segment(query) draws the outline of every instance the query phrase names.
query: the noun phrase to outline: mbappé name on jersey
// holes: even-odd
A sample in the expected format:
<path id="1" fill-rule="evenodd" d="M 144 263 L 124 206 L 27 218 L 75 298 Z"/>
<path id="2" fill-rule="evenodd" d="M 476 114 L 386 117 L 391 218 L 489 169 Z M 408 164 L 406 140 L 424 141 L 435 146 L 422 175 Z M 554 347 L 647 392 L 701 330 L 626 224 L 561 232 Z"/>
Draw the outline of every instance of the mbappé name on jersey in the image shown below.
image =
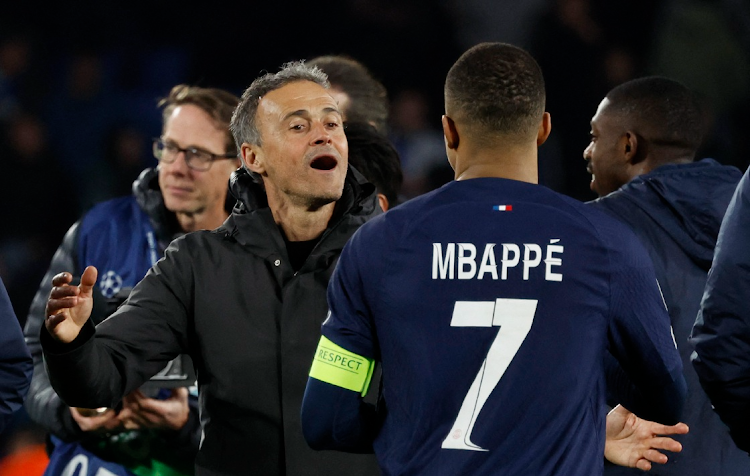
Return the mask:
<path id="1" fill-rule="evenodd" d="M 480 259 L 477 250 L 482 248 L 472 243 L 433 243 L 432 274 L 432 280 L 457 279 L 462 280 L 490 278 L 494 280 L 507 280 L 509 276 L 513 277 L 515 272 L 524 280 L 528 280 L 532 272 L 544 273 L 544 279 L 548 281 L 562 281 L 564 275 L 557 268 L 562 266 L 562 255 L 565 247 L 559 244 L 560 239 L 551 239 L 544 249 L 540 244 L 526 243 L 520 244 L 508 243 L 501 243 L 499 248 L 496 243 L 485 243 Z M 513 267 L 522 268 L 513 272 Z M 498 260 L 500 264 L 500 272 L 498 273 Z M 543 260 L 544 266 L 540 267 Z"/>

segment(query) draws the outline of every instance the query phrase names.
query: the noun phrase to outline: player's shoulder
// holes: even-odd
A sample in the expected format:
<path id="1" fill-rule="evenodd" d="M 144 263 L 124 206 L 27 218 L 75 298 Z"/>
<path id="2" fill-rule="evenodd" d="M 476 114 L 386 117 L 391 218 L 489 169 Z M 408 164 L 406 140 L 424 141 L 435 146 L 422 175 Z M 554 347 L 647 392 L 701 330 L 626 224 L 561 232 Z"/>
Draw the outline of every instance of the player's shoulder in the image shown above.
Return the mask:
<path id="1" fill-rule="evenodd" d="M 575 228 L 579 230 L 586 229 L 606 253 L 611 264 L 634 266 L 640 267 L 649 265 L 650 261 L 647 250 L 635 233 L 628 225 L 604 210 L 568 196 L 551 190 L 545 187 L 539 187 L 540 193 L 538 198 L 543 203 L 554 208 L 566 216 L 566 220 L 577 221 L 581 226 Z"/>
<path id="2" fill-rule="evenodd" d="M 636 235 L 628 225 L 610 214 L 600 207 L 592 205 L 555 192 L 552 192 L 558 195 L 561 202 L 568 209 L 569 213 L 574 214 L 589 224 L 591 230 L 605 243 L 620 246 L 624 244 L 640 244 Z"/>
<path id="3" fill-rule="evenodd" d="M 360 235 L 390 233 L 395 233 L 407 226 L 428 207 L 434 202 L 435 197 L 438 193 L 438 189 L 410 199 L 370 219 L 360 227 L 356 234 Z"/>

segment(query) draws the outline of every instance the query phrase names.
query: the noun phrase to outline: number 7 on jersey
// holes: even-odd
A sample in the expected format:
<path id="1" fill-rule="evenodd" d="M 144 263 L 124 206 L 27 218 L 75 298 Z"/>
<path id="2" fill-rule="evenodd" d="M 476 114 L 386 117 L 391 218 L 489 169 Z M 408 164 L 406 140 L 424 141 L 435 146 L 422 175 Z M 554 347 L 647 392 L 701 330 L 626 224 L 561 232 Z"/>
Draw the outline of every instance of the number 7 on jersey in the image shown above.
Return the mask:
<path id="1" fill-rule="evenodd" d="M 469 390 L 464 399 L 450 432 L 442 443 L 442 448 L 479 451 L 489 451 L 471 442 L 471 434 L 479 414 L 489 396 L 497 385 L 531 329 L 538 301 L 530 299 L 497 299 L 493 302 L 456 301 L 451 321 L 451 327 L 499 327 L 497 334 Z"/>

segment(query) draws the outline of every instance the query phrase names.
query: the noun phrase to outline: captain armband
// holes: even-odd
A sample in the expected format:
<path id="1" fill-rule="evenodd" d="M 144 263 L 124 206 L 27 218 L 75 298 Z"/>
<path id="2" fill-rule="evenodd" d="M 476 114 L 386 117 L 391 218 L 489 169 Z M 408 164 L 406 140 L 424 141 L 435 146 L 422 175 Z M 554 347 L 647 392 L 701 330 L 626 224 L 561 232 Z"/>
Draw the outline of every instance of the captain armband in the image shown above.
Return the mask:
<path id="1" fill-rule="evenodd" d="M 374 361 L 346 350 L 332 342 L 324 336 L 322 336 L 315 354 L 310 372 L 310 377 L 339 387 L 358 392 L 364 397 L 368 391 L 374 368 Z"/>

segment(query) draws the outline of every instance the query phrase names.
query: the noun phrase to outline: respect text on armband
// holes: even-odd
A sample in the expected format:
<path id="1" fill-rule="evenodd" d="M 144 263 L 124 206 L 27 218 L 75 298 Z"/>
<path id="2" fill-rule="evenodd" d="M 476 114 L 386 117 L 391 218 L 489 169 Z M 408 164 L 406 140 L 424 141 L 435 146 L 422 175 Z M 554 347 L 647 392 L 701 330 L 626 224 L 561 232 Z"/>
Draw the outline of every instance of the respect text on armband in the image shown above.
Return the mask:
<path id="1" fill-rule="evenodd" d="M 361 393 L 363 397 L 367 393 L 375 364 L 372 360 L 342 348 L 322 335 L 310 371 L 310 377 L 330 384 Z"/>
<path id="2" fill-rule="evenodd" d="M 478 246 L 472 243 L 432 243 L 432 280 L 457 279 L 461 280 L 478 279 L 489 279 L 498 280 L 517 279 L 528 280 L 532 274 L 541 273 L 542 278 L 548 281 L 562 281 L 563 277 L 562 269 L 564 248 L 559 239 L 552 239 L 546 244 L 542 245 L 530 243 L 515 244 L 511 243 L 489 243 Z"/>
<path id="3" fill-rule="evenodd" d="M 362 364 L 367 363 L 363 360 L 357 359 L 353 359 L 346 355 L 333 351 L 327 349 L 323 347 L 319 347 L 316 357 L 324 363 L 340 367 L 345 370 L 359 371 Z"/>

